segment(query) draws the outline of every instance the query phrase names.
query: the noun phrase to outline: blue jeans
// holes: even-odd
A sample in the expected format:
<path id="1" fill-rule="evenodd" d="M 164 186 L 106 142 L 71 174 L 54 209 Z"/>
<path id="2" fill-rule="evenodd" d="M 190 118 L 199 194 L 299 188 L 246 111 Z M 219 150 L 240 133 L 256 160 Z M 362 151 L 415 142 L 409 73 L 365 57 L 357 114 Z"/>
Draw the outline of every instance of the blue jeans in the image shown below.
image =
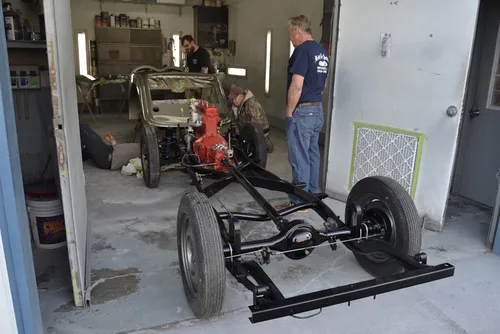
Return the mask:
<path id="1" fill-rule="evenodd" d="M 292 117 L 286 117 L 286 131 L 288 147 L 288 156 L 289 162 L 292 168 L 292 184 L 298 184 L 303 183 L 307 186 L 303 189 L 312 193 L 316 193 L 318 188 L 320 165 L 319 136 L 323 126 L 323 112 L 322 105 L 317 106 L 309 106 L 297 107 L 294 111 Z M 300 202 L 296 198 L 290 197 L 291 202 L 296 204 Z"/>

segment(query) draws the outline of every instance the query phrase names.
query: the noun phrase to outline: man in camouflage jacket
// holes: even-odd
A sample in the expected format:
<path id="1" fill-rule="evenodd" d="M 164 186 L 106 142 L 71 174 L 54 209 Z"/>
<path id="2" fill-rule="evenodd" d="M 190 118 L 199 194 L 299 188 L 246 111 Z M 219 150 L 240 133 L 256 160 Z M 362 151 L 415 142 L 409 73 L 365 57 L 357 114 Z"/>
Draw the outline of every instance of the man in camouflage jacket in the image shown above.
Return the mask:
<path id="1" fill-rule="evenodd" d="M 250 90 L 245 90 L 237 86 L 232 86 L 229 96 L 229 99 L 237 109 L 235 118 L 237 128 L 241 128 L 246 123 L 250 122 L 260 126 L 263 130 L 266 137 L 269 152 L 273 151 L 269 136 L 270 126 L 266 115 L 261 105 Z"/>

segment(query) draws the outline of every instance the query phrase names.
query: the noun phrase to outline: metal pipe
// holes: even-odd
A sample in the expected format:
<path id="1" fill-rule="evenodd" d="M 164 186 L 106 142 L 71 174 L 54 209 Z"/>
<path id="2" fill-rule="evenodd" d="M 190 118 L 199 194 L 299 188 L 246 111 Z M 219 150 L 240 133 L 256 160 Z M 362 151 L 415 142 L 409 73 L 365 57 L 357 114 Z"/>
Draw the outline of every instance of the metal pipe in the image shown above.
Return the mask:
<path id="1" fill-rule="evenodd" d="M 202 124 L 204 123 L 198 123 L 188 122 L 188 126 L 190 126 L 194 128 L 198 128 L 204 125 Z"/>
<path id="2" fill-rule="evenodd" d="M 193 143 L 195 138 L 194 137 L 192 134 L 189 133 L 185 135 L 185 139 L 187 147 L 187 153 L 189 154 L 193 154 Z"/>
<path id="3" fill-rule="evenodd" d="M 269 302 L 258 305 L 254 304 L 250 309 L 252 313 L 251 322 L 255 323 L 288 316 L 343 303 L 365 298 L 438 280 L 453 276 L 455 267 L 448 263 L 444 263 L 439 265 L 431 267 L 427 267 L 389 276 L 382 277 L 336 287 L 301 295 L 278 300 L 273 300 Z"/>
<path id="4" fill-rule="evenodd" d="M 246 242 L 241 244 L 241 250 L 240 254 L 234 254 L 237 255 L 241 255 L 254 252 L 264 248 L 272 248 L 277 244 L 283 241 L 287 238 L 287 232 L 283 232 L 273 237 L 268 239 Z M 352 234 L 351 229 L 343 228 L 332 231 L 324 232 L 318 231 L 319 234 L 326 239 L 339 236 Z M 230 256 L 231 250 L 229 246 L 224 246 L 223 249 L 225 257 Z"/>
<path id="5" fill-rule="evenodd" d="M 231 166 L 229 166 L 229 171 L 240 185 L 242 186 L 265 211 L 273 222 L 278 226 L 281 224 L 282 220 L 279 214 L 275 208 L 263 197 L 261 193 L 257 191 L 254 187 L 244 176 L 238 169 Z"/>
<path id="6" fill-rule="evenodd" d="M 231 217 L 235 217 L 243 220 L 260 222 L 261 221 L 268 221 L 272 218 L 265 214 L 256 214 L 241 212 L 221 212 L 217 214 L 223 219 L 228 219 Z M 316 203 L 302 203 L 292 207 L 278 211 L 279 216 L 285 216 L 293 213 L 300 210 L 308 209 L 312 209 L 316 207 Z"/>

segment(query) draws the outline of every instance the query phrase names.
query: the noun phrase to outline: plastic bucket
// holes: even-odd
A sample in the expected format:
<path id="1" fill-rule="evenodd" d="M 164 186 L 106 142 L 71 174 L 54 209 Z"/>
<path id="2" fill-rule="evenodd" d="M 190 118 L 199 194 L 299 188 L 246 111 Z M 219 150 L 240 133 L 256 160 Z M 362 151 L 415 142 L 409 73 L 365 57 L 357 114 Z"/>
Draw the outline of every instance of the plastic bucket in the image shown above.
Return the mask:
<path id="1" fill-rule="evenodd" d="M 34 242 L 38 248 L 49 249 L 54 249 L 62 247 L 67 244 L 64 216 L 62 204 L 59 198 L 55 197 L 41 197 L 37 198 L 31 197 L 27 197 L 26 202 L 28 214 Z"/>

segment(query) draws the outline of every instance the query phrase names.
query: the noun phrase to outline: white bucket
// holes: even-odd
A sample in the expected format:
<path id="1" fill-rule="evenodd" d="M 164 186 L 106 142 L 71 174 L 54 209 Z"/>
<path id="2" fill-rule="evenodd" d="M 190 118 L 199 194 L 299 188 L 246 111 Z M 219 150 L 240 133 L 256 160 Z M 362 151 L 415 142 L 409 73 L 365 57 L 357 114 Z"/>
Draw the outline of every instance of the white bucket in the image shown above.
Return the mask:
<path id="1" fill-rule="evenodd" d="M 26 201 L 28 214 L 32 231 L 33 239 L 37 248 L 50 249 L 55 249 L 67 245 L 64 215 L 61 201 L 57 198 L 52 197 L 46 198 L 33 198 L 27 197 Z"/>

